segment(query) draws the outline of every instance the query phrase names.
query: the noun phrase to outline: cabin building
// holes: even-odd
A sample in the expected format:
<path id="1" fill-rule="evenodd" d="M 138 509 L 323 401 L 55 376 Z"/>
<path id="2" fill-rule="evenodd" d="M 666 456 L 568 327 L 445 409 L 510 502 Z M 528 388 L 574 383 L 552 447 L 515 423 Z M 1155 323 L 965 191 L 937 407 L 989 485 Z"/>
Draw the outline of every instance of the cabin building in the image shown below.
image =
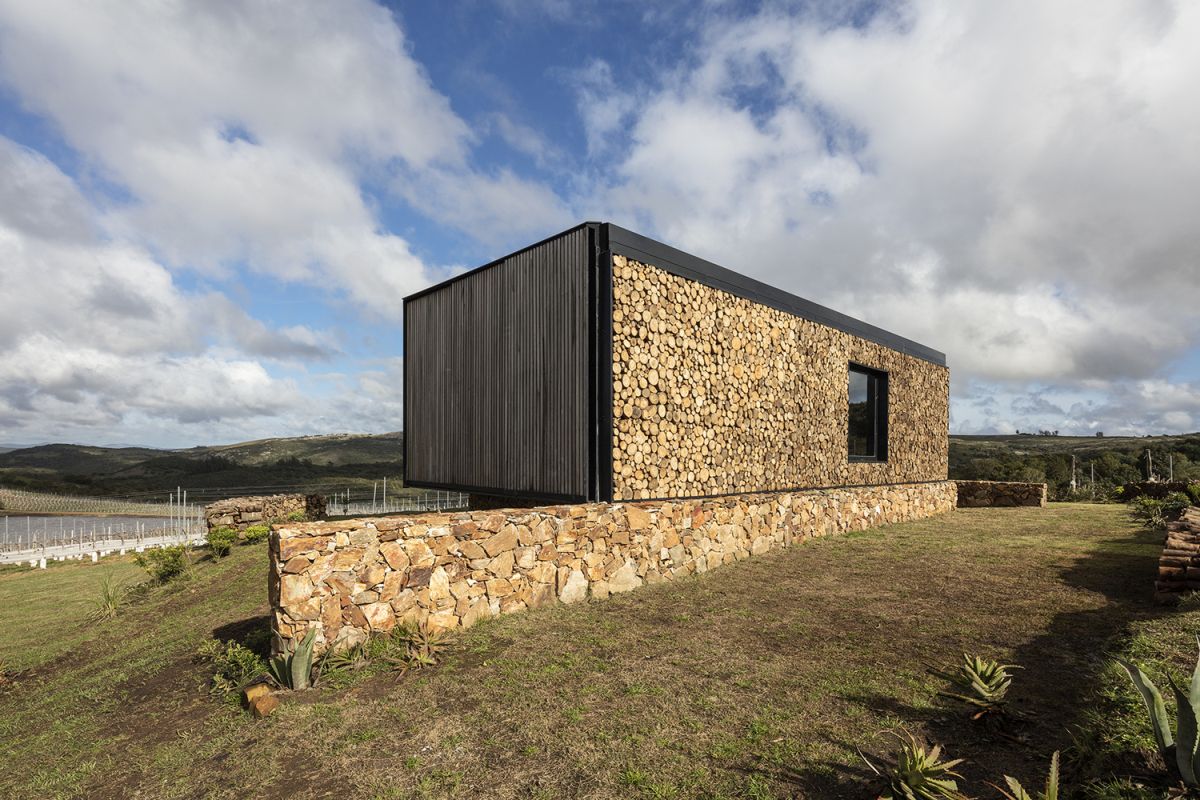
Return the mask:
<path id="1" fill-rule="evenodd" d="M 936 482 L 947 479 L 949 373 L 942 353 L 610 223 L 587 222 L 404 299 L 404 459 L 408 486 L 466 491 L 510 505 L 676 499 L 827 488 Z"/>

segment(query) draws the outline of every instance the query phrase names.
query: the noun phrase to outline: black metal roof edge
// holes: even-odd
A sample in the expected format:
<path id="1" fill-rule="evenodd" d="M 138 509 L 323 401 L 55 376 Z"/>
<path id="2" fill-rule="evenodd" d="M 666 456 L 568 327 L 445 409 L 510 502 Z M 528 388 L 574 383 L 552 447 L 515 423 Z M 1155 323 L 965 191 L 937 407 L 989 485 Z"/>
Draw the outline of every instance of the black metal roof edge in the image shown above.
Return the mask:
<path id="1" fill-rule="evenodd" d="M 842 331 L 941 366 L 946 366 L 945 354 L 934 349 L 723 267 L 612 223 L 602 223 L 608 231 L 608 240 L 612 251 L 659 267 L 669 272 L 729 293 Z"/>
<path id="2" fill-rule="evenodd" d="M 606 231 L 610 251 L 645 261 L 672 273 L 729 293 L 850 334 L 941 366 L 946 366 L 946 356 L 942 352 L 780 289 L 612 223 L 586 221 L 402 298 L 405 302 L 421 297 L 494 266 L 512 257 L 589 226 L 601 227 Z"/>
<path id="3" fill-rule="evenodd" d="M 508 259 L 589 226 L 598 226 L 602 224 L 594 221 L 585 221 L 566 230 L 559 232 L 486 263 L 480 266 L 458 274 L 404 297 L 404 301 L 412 300 L 441 289 L 460 280 L 464 279 L 496 265 Z"/>

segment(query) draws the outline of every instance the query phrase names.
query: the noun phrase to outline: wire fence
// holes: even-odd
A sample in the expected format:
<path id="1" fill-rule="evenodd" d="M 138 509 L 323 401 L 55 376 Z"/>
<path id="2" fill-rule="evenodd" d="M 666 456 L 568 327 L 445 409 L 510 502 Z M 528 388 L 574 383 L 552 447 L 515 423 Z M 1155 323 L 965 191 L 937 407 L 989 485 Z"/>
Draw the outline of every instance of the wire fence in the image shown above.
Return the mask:
<path id="1" fill-rule="evenodd" d="M 203 544 L 207 537 L 207 529 L 201 508 L 193 506 L 171 518 L 150 519 L 79 517 L 4 517 L 0 532 L 0 563 L 15 563 L 28 560 L 32 565 L 45 567 L 46 559 L 61 560 L 91 556 L 93 561 L 115 552 L 141 551 L 148 548 L 182 544 Z"/>
<path id="2" fill-rule="evenodd" d="M 175 503 L 173 493 L 168 501 L 155 503 L 114 498 L 75 496 L 0 488 L 0 508 L 10 513 L 55 514 L 95 514 L 162 517 L 171 515 L 170 507 Z"/>
<path id="3" fill-rule="evenodd" d="M 106 554 L 182 543 L 201 544 L 208 538 L 203 503 L 189 502 L 189 490 L 180 488 L 168 495 L 165 502 L 153 503 L 138 500 L 74 496 L 0 488 L 0 500 L 5 516 L 0 517 L 0 564 L 27 561 L 44 567 L 47 559 L 92 557 L 93 561 Z M 387 481 L 375 482 L 370 491 L 345 489 L 326 494 L 328 516 L 364 516 L 401 513 L 427 513 L 467 508 L 469 497 L 464 493 L 432 490 L 418 491 L 404 489 L 388 491 Z"/>
<path id="4" fill-rule="evenodd" d="M 469 496 L 465 493 L 432 490 L 423 492 L 387 496 L 373 491 L 371 499 L 353 497 L 350 490 L 326 497 L 327 514 L 334 516 L 367 516 L 400 513 L 422 513 L 466 509 Z"/>

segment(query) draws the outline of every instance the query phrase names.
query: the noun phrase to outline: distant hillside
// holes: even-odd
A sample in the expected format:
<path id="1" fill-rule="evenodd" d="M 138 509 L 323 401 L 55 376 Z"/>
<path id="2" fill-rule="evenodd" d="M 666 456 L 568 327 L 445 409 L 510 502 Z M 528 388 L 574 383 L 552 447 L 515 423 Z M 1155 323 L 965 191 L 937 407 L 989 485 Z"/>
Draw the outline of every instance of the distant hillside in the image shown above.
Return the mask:
<path id="1" fill-rule="evenodd" d="M 399 488 L 403 469 L 403 434 L 399 432 L 373 435 L 339 434 L 258 440 L 236 444 L 167 450 L 133 447 L 104 447 L 52 444 L 0 452 L 0 486 L 79 494 L 140 497 L 164 495 L 179 486 L 189 489 L 189 499 L 203 500 L 233 494 L 306 490 L 332 493 L 336 491 L 371 492 L 375 482 L 387 476 L 390 488 Z M 1097 492 L 1106 492 L 1118 484 L 1146 478 L 1146 450 L 1151 450 L 1157 477 L 1166 478 L 1172 460 L 1176 479 L 1200 479 L 1200 433 L 1151 437 L 985 436 L 951 435 L 949 447 L 950 478 L 1048 482 L 1052 497 L 1065 498 L 1070 492 L 1071 456 L 1075 456 L 1079 485 L 1088 492 L 1094 466 Z"/>
<path id="2" fill-rule="evenodd" d="M 279 491 L 305 489 L 327 492 L 370 484 L 385 477 L 397 482 L 402 474 L 403 433 L 370 435 L 339 434 L 258 440 L 244 443 L 173 450 L 142 448 L 110 448 L 78 445 L 52 444 L 0 452 L 0 485 L 48 491 L 105 495 L 132 495 L 168 492 L 179 486 L 198 491 L 195 497 L 250 491 Z"/>
<path id="3" fill-rule="evenodd" d="M 1156 478 L 1166 479 L 1172 469 L 1176 480 L 1200 480 L 1200 433 L 1144 437 L 1086 437 L 1019 435 L 987 436 L 951 436 L 949 448 L 950 477 L 962 479 L 1007 480 L 1025 480 L 1049 483 L 1052 497 L 1067 497 L 1070 492 L 1072 455 L 1075 459 L 1077 486 L 1086 487 L 1089 494 L 1093 471 L 1098 492 L 1105 492 L 1122 483 L 1146 479 L 1148 467 L 1146 452 L 1150 452 Z"/>

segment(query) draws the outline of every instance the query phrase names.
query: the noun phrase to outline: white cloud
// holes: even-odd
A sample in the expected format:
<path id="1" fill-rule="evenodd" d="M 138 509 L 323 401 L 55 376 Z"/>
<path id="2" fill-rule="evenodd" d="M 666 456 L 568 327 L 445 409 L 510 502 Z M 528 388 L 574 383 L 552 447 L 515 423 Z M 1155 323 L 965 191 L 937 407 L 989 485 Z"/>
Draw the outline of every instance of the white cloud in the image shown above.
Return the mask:
<path id="1" fill-rule="evenodd" d="M 86 439 L 108 430 L 112 439 L 182 443 L 320 430 L 365 430 L 400 427 L 398 375 L 395 363 L 343 374 L 328 372 L 341 345 L 334 335 L 300 324 L 272 326 L 249 316 L 234 300 L 215 289 L 182 290 L 179 273 L 198 272 L 200 285 L 221 287 L 253 271 L 272 281 L 316 287 L 312 305 L 342 301 L 388 325 L 399 319 L 401 299 L 447 271 L 425 263 L 403 237 L 385 229 L 363 187 L 390 187 L 405 175 L 405 195 L 418 210 L 485 237 L 514 214 L 533 227 L 564 214 L 553 192 L 508 170 L 477 171 L 470 160 L 478 139 L 412 57 L 402 32 L 389 10 L 366 0 L 288 5 L 194 2 L 103 5 L 0 0 L 0 80 L 30 113 L 44 118 L 75 153 L 79 184 L 44 157 L 0 137 L 0 296 L 0 426 L 7 440 Z M 533 130 L 507 124 L 499 134 L 530 149 Z"/>
<path id="2" fill-rule="evenodd" d="M 141 247 L 100 237 L 93 213 L 71 179 L 41 155 L 0 136 L 0 188 L 20 187 L 19 203 L 6 202 L 0 189 L 0 294 L 5 300 L 0 320 L 0 429 L 6 440 L 41 441 L 77 438 L 94 441 L 98 431 L 123 431 L 114 437 L 180 444 L 237 438 L 233 431 L 254 435 L 265 425 L 301 433 L 329 412 L 323 400 L 304 391 L 291 373 L 307 378 L 305 364 L 321 363 L 336 353 L 337 343 L 327 334 L 298 324 L 276 329 L 252 318 L 221 293 L 181 291 L 169 271 Z M 336 377 L 338 392 L 328 408 L 337 408 L 344 424 L 364 429 L 366 415 L 397 419 L 375 391 L 362 391 L 357 378 Z"/>
<path id="3" fill-rule="evenodd" d="M 388 10 L 368 1 L 292 3 L 284 14 L 275 5 L 196 2 L 104 5 L 0 0 L 0 74 L 31 110 L 56 122 L 68 142 L 105 178 L 129 193 L 129 202 L 111 204 L 105 227 L 124 239 L 149 245 L 172 264 L 222 273 L 222 269 L 247 269 L 331 290 L 384 317 L 398 318 L 400 297 L 427 285 L 432 273 L 401 236 L 383 230 L 359 185 L 366 180 L 386 185 L 394 174 L 419 177 L 419 191 L 407 195 L 418 209 L 469 230 L 515 210 L 540 220 L 557 213 L 552 192 L 505 171 L 494 175 L 476 173 L 468 162 L 474 136 L 409 53 L 403 34 Z"/>
<path id="4" fill-rule="evenodd" d="M 960 390 L 969 379 L 1021 381 L 1149 380 L 1200 341 L 1200 316 L 1183 311 L 1200 306 L 1200 239 L 1194 221 L 1200 206 L 1200 106 L 1193 102 L 1190 76 L 1200 73 L 1200 5 L 1166 2 L 1015 3 L 1003 5 L 919 0 L 884 10 L 865 30 L 768 9 L 744 19 L 717 16 L 678 69 L 643 85 L 621 88 L 592 79 L 580 83 L 582 103 L 598 102 L 630 137 L 612 174 L 593 187 L 605 211 L 699 254 L 947 351 Z"/>

